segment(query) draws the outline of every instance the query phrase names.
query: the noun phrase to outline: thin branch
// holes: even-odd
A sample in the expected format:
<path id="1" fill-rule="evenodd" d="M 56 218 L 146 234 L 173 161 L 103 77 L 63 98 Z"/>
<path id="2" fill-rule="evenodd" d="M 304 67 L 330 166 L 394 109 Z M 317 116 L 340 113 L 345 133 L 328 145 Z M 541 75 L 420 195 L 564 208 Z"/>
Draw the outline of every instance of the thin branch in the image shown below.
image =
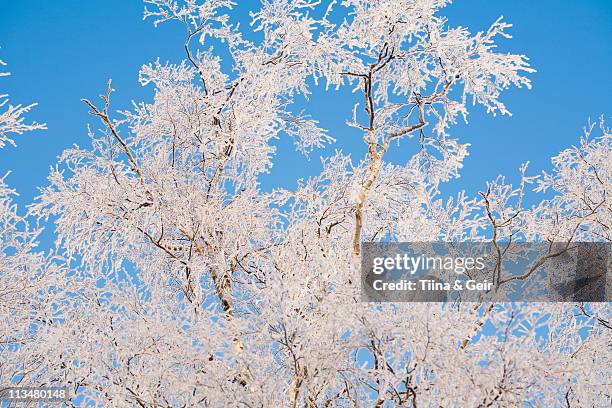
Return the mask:
<path id="1" fill-rule="evenodd" d="M 82 101 L 88 105 L 91 109 L 91 114 L 100 118 L 102 122 L 106 125 L 120 145 L 127 156 L 132 168 L 138 176 L 141 184 L 144 186 L 144 178 L 137 163 L 132 154 L 128 146 L 118 133 L 115 126 L 110 119 L 108 115 L 108 110 L 110 102 L 110 95 L 112 91 L 111 84 L 111 80 L 109 80 L 107 87 L 107 94 L 101 96 L 105 103 L 103 110 L 101 111 L 91 102 L 87 99 L 83 98 Z"/>

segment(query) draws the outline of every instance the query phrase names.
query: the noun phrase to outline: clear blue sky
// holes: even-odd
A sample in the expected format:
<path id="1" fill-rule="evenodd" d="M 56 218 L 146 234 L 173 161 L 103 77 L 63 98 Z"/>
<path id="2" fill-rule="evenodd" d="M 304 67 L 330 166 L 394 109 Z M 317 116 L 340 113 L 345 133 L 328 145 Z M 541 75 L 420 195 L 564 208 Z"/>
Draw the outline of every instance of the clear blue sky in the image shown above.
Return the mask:
<path id="1" fill-rule="evenodd" d="M 0 150 L 0 175 L 12 169 L 9 184 L 19 189 L 22 204 L 35 196 L 37 186 L 45 185 L 49 168 L 61 151 L 75 143 L 87 146 L 86 124 L 98 125 L 97 121 L 87 115 L 80 97 L 94 97 L 103 91 L 108 77 L 113 79 L 115 109 L 128 108 L 130 100 L 150 100 L 151 88 L 141 88 L 137 81 L 138 67 L 156 59 L 178 61 L 182 58 L 182 33 L 177 25 L 167 24 L 155 29 L 150 21 L 142 21 L 143 4 L 137 0 L 0 0 L 0 58 L 6 61 L 13 76 L 0 80 L 0 90 L 16 102 L 38 101 L 39 106 L 28 118 L 47 123 L 48 130 L 35 132 L 18 138 L 18 147 Z M 612 0 L 509 0 L 505 1 L 467 0 L 456 2 L 442 11 L 453 25 L 468 26 L 472 32 L 485 29 L 500 15 L 515 26 L 511 29 L 514 39 L 502 41 L 501 50 L 527 54 L 538 73 L 532 74 L 533 90 L 511 90 L 503 99 L 515 116 L 490 117 L 480 108 L 472 109 L 468 126 L 461 125 L 451 130 L 452 135 L 472 145 L 461 179 L 451 185 L 448 190 L 465 189 L 473 193 L 483 188 L 485 181 L 500 173 L 515 174 L 519 163 L 530 160 L 532 172 L 549 167 L 549 158 L 564 148 L 577 142 L 582 127 L 589 117 L 596 119 L 601 113 L 612 119 Z M 343 125 L 351 113 L 352 103 L 342 104 L 342 95 L 333 97 L 320 91 L 310 101 L 311 111 L 338 140 L 338 144 L 329 148 L 356 151 L 360 141 Z M 309 161 L 292 154 L 289 141 L 279 141 L 279 158 L 271 174 L 263 179 L 263 187 L 295 185 L 295 179 L 316 173 L 320 165 L 316 153 Z M 401 161 L 401 156 L 395 152 L 393 159 Z"/>

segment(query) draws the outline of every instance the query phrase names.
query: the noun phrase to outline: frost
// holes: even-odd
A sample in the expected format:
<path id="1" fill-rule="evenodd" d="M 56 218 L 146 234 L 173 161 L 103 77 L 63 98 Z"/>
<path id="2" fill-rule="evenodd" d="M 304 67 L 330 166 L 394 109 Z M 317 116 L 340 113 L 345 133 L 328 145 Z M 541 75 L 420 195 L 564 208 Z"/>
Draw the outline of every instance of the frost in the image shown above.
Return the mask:
<path id="1" fill-rule="evenodd" d="M 428 241 L 570 240 L 576 238 L 610 241 L 610 131 L 555 156 L 553 172 L 534 179 L 522 165 L 518 186 L 496 177 L 477 198 L 462 193 L 450 198 L 440 193 L 442 183 L 459 176 L 469 147 L 450 136 L 451 127 L 468 113 L 468 99 L 494 113 L 510 113 L 500 99 L 507 87 L 529 87 L 530 68 L 525 56 L 497 52 L 495 43 L 511 26 L 499 19 L 485 32 L 471 34 L 467 29 L 450 27 L 440 13 L 447 0 L 348 0 L 331 2 L 266 0 L 251 15 L 251 28 L 232 25 L 232 2 L 148 0 L 145 15 L 157 23 L 176 21 L 185 31 L 185 61 L 177 64 L 155 62 L 141 67 L 140 83 L 154 88 L 154 97 L 118 114 L 113 111 L 111 83 L 100 100 L 84 100 L 92 115 L 91 147 L 67 149 L 49 176 L 49 182 L 26 216 L 20 216 L 11 200 L 12 191 L 0 181 L 0 383 L 27 385 L 66 385 L 88 405 L 109 407 L 206 406 L 322 406 L 605 406 L 609 405 L 610 350 L 610 304 L 369 304 L 360 302 L 359 261 L 362 241 Z M 293 112 L 292 103 L 318 87 L 352 90 L 354 113 L 347 122 L 362 135 L 363 150 L 352 157 L 340 151 L 344 139 L 327 131 L 307 112 Z M 277 161 L 273 141 L 289 137 L 301 153 L 322 155 L 322 173 L 298 182 L 296 188 L 261 192 L 258 180 Z M 53 222 L 58 255 L 36 253 L 37 228 L 31 220 Z M 532 184 L 554 195 L 531 208 L 525 208 L 524 198 Z M 36 127 L 19 121 L 26 108 L 17 108 L 9 116 L 13 134 Z M 387 158 L 392 150 L 400 150 L 406 159 L 393 165 Z M 260 42 L 245 40 L 249 28 L 263 35 Z M 332 144 L 338 150 L 326 156 L 321 147 Z"/>

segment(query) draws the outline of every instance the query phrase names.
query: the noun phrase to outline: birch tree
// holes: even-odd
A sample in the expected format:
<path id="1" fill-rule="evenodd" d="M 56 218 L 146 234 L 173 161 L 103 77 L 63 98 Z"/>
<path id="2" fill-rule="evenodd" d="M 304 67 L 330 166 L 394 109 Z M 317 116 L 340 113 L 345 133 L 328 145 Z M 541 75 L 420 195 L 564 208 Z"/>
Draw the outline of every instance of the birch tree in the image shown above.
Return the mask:
<path id="1" fill-rule="evenodd" d="M 148 0 L 144 18 L 183 26 L 185 59 L 177 64 L 156 62 L 142 66 L 139 82 L 154 89 L 153 101 L 136 103 L 129 112 L 113 109 L 111 81 L 100 97 L 82 100 L 97 127 L 89 132 L 90 146 L 66 149 L 30 215 L 53 220 L 66 281 L 50 303 L 61 306 L 61 318 L 44 326 L 44 335 L 26 343 L 39 361 L 24 377 L 23 383 L 68 385 L 72 394 L 69 405 L 166 407 L 185 406 L 307 407 L 352 406 L 603 406 L 610 402 L 610 304 L 458 304 L 418 303 L 373 304 L 360 302 L 359 261 L 362 242 L 386 240 L 409 241 L 475 241 L 512 235 L 525 240 L 545 240 L 553 236 L 609 241 L 610 132 L 602 125 L 603 137 L 588 139 L 553 159 L 553 172 L 534 179 L 525 173 L 518 188 L 496 178 L 479 197 L 441 195 L 440 184 L 458 176 L 469 146 L 451 137 L 452 125 L 467 118 L 469 106 L 481 105 L 491 114 L 511 114 L 500 98 L 508 87 L 531 87 L 527 75 L 533 71 L 524 55 L 497 52 L 496 40 L 509 37 L 510 24 L 499 18 L 483 33 L 449 25 L 441 15 L 446 0 L 331 1 L 324 4 L 308 0 L 266 0 L 252 11 L 250 28 L 235 23 L 231 1 Z M 360 132 L 364 155 L 355 159 L 342 152 L 343 138 L 324 130 L 316 119 L 294 109 L 292 103 L 310 94 L 315 87 L 353 91 L 352 114 L 345 121 Z M 259 178 L 283 157 L 276 157 L 273 139 L 291 137 L 298 152 L 321 155 L 322 173 L 299 182 L 295 188 L 263 192 Z M 533 182 L 539 190 L 554 189 L 554 197 L 526 210 L 521 203 Z M 403 164 L 391 163 L 387 155 L 393 149 L 406 152 Z M 320 147 L 336 143 L 336 153 L 325 157 Z"/>
<path id="2" fill-rule="evenodd" d="M 46 358 L 40 354 L 39 343 L 49 341 L 47 328 L 59 314 L 61 303 L 55 302 L 55 297 L 64 281 L 60 279 L 61 263 L 54 253 L 45 253 L 37 246 L 42 227 L 23 210 L 18 208 L 13 199 L 17 192 L 8 185 L 9 173 L 0 177 L 0 392 L 10 385 L 15 386 L 32 381 L 46 381 L 37 377 L 30 377 L 29 373 L 37 373 Z M 23 105 L 11 105 L 7 95 L 3 94 L 0 97 L 0 149 L 8 144 L 15 146 L 14 137 L 29 131 L 46 128 L 44 124 L 26 121 L 25 115 L 37 104 Z M 0 77 L 9 76 L 8 72 L 0 72 Z M 4 62 L 0 61 L 0 66 L 6 66 Z"/>

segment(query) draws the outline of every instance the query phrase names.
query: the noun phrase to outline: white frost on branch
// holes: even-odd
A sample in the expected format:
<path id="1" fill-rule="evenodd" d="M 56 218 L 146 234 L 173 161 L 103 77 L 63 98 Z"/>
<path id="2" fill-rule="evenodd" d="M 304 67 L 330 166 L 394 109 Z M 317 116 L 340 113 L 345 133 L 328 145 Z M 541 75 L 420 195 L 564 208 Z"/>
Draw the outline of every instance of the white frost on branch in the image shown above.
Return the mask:
<path id="1" fill-rule="evenodd" d="M 13 139 L 14 135 L 19 135 L 25 132 L 38 129 L 44 129 L 46 128 L 44 124 L 39 124 L 35 122 L 28 124 L 23 116 L 38 104 L 34 103 L 29 105 L 13 105 L 9 103 L 8 95 L 4 94 L 0 94 L 0 148 L 4 147 L 7 143 L 15 146 L 15 143 Z M 11 75 L 7 72 L 0 72 L 0 77 Z M 0 67 L 7 65 L 1 60 L 0 60 Z"/>
<path id="2" fill-rule="evenodd" d="M 469 148 L 449 136 L 451 126 L 468 112 L 468 97 L 493 113 L 509 113 L 499 98 L 509 86 L 528 86 L 530 69 L 524 56 L 497 52 L 495 42 L 510 26 L 498 19 L 487 32 L 472 34 L 465 28 L 451 28 L 439 13 L 447 0 L 348 0 L 337 2 L 266 0 L 251 15 L 252 31 L 233 23 L 232 2 L 148 0 L 145 15 L 158 22 L 177 21 L 185 30 L 185 62 L 143 65 L 140 83 L 154 87 L 154 98 L 116 115 L 112 108 L 110 83 L 101 100 L 84 100 L 101 131 L 90 131 L 91 147 L 66 149 L 32 209 L 32 215 L 52 219 L 66 270 L 64 284 L 43 286 L 57 291 L 39 301 L 59 317 L 39 321 L 35 337 L 13 337 L 0 345 L 0 364 L 13 367 L 8 376 L 0 371 L 2 384 L 19 377 L 22 385 L 65 384 L 87 404 L 110 407 L 203 406 L 311 407 L 394 406 L 603 406 L 610 400 L 609 305 L 588 305 L 580 311 L 574 304 L 370 304 L 361 302 L 358 257 L 363 241 L 481 241 L 512 236 L 539 241 L 563 236 L 559 231 L 582 215 L 585 239 L 611 239 L 602 232 L 611 215 L 607 197 L 610 177 L 609 138 L 590 140 L 554 159 L 554 173 L 541 178 L 541 186 L 555 189 L 555 199 L 524 209 L 523 198 L 533 180 L 522 166 L 518 188 L 498 177 L 477 199 L 462 192 L 452 199 L 441 194 L 441 183 L 458 177 Z M 277 160 L 273 140 L 292 136 L 299 151 L 312 154 L 323 144 L 346 141 L 339 135 L 329 135 L 307 111 L 294 112 L 292 102 L 309 95 L 316 86 L 354 91 L 346 109 L 356 106 L 348 124 L 361 132 L 363 148 L 354 159 L 340 150 L 322 158 L 322 173 L 298 182 L 297 187 L 265 193 L 259 188 L 259 179 Z M 402 152 L 404 159 L 394 164 L 387 160 L 390 150 Z M 578 198 L 598 208 L 588 217 Z M 545 225 L 552 211 L 570 215 Z M 35 361 L 36 365 L 20 368 L 18 361 Z M 582 179 L 580 187 L 571 181 L 576 172 Z"/>

